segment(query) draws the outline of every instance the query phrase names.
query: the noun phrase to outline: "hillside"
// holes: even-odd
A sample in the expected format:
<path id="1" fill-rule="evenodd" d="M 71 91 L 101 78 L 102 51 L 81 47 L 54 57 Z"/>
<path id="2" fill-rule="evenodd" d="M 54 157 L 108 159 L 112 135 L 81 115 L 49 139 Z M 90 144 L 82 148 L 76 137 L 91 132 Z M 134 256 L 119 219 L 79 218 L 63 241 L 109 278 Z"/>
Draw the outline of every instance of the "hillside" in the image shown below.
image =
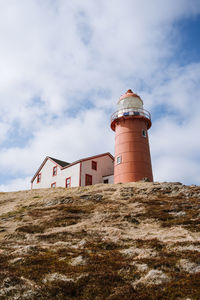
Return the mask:
<path id="1" fill-rule="evenodd" d="M 62 188 L 27 191 L 12 193 L 0 193 L 0 299 L 111 299 L 200 299 L 200 186 L 185 186 L 179 183 L 140 183 L 116 184 L 114 185 L 98 185 L 87 187 L 66 189 Z"/>

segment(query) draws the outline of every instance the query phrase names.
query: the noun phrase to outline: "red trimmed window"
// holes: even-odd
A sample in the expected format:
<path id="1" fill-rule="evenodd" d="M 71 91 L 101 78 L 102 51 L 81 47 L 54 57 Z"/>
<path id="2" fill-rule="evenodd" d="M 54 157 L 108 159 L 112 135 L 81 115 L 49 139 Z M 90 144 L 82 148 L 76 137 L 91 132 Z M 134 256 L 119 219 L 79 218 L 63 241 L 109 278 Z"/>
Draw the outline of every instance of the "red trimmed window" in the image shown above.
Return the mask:
<path id="1" fill-rule="evenodd" d="M 97 162 L 96 161 L 92 161 L 92 168 L 93 170 L 97 170 Z"/>
<path id="2" fill-rule="evenodd" d="M 37 176 L 37 183 L 41 182 L 41 174 L 40 172 Z"/>
<path id="3" fill-rule="evenodd" d="M 65 186 L 66 188 L 70 188 L 71 186 L 71 177 L 67 177 L 69 178 L 66 178 L 66 182 Z"/>
<path id="4" fill-rule="evenodd" d="M 92 176 L 88 174 L 86 174 L 85 177 L 85 186 L 90 185 L 92 185 Z"/>
<path id="5" fill-rule="evenodd" d="M 53 176 L 56 176 L 57 174 L 57 166 L 54 166 L 53 169 Z"/>
<path id="6" fill-rule="evenodd" d="M 55 188 L 56 186 L 56 182 L 55 182 L 51 184 L 51 188 Z"/>

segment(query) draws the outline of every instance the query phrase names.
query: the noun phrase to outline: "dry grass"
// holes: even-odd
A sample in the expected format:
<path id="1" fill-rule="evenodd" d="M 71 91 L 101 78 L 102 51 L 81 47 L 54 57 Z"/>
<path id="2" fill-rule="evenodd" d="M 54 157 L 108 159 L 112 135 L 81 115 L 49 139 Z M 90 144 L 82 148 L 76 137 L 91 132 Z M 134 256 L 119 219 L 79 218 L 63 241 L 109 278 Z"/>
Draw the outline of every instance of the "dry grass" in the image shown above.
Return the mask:
<path id="1" fill-rule="evenodd" d="M 0 299 L 11 299 L 18 294 L 17 299 L 119 299 L 199 299 L 200 291 L 200 221 L 200 188 L 195 186 L 189 187 L 176 183 L 131 183 L 114 185 L 98 185 L 84 188 L 35 190 L 13 193 L 0 193 Z M 150 273 L 158 277 L 149 282 Z M 168 279 L 160 283 L 159 277 Z"/>

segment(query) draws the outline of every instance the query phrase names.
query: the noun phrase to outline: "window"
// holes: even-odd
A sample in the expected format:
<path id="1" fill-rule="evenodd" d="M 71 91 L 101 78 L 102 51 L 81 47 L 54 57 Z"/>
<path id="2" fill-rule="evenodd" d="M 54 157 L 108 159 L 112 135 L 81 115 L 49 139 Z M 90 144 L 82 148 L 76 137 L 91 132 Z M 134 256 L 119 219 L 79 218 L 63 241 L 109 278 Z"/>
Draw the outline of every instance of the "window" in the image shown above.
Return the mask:
<path id="1" fill-rule="evenodd" d="M 142 136 L 146 138 L 147 134 L 145 130 L 142 130 Z"/>
<path id="2" fill-rule="evenodd" d="M 85 186 L 90 185 L 92 185 L 92 176 L 88 174 L 86 174 L 85 177 Z"/>
<path id="3" fill-rule="evenodd" d="M 122 160 L 121 158 L 123 157 L 119 156 L 117 158 L 117 164 L 120 164 Z"/>
<path id="4" fill-rule="evenodd" d="M 108 178 L 107 180 L 106 178 L 103 182 L 104 184 L 108 184 L 109 182 Z"/>
<path id="5" fill-rule="evenodd" d="M 71 186 L 71 177 L 67 177 L 69 178 L 66 178 L 66 186 L 65 184 L 66 188 L 70 188 Z"/>
<path id="6" fill-rule="evenodd" d="M 54 166 L 53 169 L 53 176 L 56 176 L 57 174 L 57 166 Z"/>
<path id="7" fill-rule="evenodd" d="M 41 182 L 41 174 L 40 172 L 37 176 L 37 183 Z"/>
<path id="8" fill-rule="evenodd" d="M 92 168 L 93 170 L 97 170 L 97 162 L 96 161 L 92 161 Z"/>
<path id="9" fill-rule="evenodd" d="M 51 188 L 55 188 L 56 186 L 56 182 L 55 182 L 51 184 Z"/>

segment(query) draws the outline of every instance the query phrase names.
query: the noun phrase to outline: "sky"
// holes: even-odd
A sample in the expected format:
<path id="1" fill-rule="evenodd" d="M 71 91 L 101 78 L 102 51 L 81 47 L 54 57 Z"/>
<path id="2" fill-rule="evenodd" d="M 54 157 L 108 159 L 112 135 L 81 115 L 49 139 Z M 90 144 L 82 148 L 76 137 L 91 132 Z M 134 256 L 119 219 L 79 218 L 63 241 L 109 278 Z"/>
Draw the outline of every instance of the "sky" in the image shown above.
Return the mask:
<path id="1" fill-rule="evenodd" d="M 200 0 L 114 0 L 86 1 L 78 0 L 0 0 L 0 170 L 0 191 L 16 191 L 30 188 L 30 180 L 46 156 L 51 156 L 69 162 L 82 158 L 106 152 L 114 153 L 114 133 L 110 128 L 110 116 L 116 109 L 116 104 L 120 96 L 130 88 L 144 100 L 144 107 L 152 114 L 152 125 L 149 134 L 154 181 L 177 181 L 186 184 L 200 184 Z"/>

